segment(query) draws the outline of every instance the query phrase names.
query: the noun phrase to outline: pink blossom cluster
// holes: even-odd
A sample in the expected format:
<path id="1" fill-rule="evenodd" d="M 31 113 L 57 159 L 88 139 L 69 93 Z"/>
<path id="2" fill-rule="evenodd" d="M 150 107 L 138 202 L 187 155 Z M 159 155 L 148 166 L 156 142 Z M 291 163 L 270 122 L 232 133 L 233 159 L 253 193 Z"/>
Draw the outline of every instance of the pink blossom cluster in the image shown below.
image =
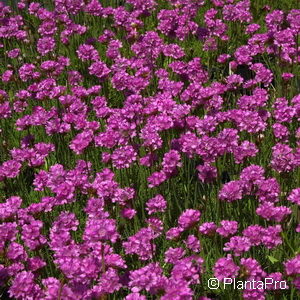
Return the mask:
<path id="1" fill-rule="evenodd" d="M 110 295 L 116 299 L 208 300 L 211 294 L 204 281 L 212 274 L 220 281 L 229 278 L 258 281 L 267 278 L 288 282 L 291 296 L 300 293 L 299 216 L 300 194 L 299 178 L 300 162 L 300 126 L 299 62 L 300 9 L 285 11 L 265 6 L 261 23 L 253 12 L 255 1 L 211 0 L 207 1 L 179 0 L 158 1 L 152 0 L 135 0 L 117 1 L 125 5 L 108 5 L 96 0 L 53 0 L 51 10 L 39 2 L 21 0 L 16 11 L 0 2 L 0 69 L 1 75 L 0 108 L 0 287 L 13 299 L 53 300 L 108 299 Z M 285 293 L 273 285 L 265 289 L 245 288 L 240 293 L 244 299 L 265 299 Z M 237 44 L 231 30 L 240 31 L 241 38 Z M 77 23 L 84 16 L 84 24 Z"/>

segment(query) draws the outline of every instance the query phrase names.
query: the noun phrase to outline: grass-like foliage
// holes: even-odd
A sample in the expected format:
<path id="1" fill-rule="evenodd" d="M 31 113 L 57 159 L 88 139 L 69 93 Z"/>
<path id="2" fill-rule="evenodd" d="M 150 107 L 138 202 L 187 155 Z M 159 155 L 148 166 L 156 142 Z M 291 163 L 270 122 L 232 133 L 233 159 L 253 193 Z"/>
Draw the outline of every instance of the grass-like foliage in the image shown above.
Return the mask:
<path id="1" fill-rule="evenodd" d="M 263 0 L 70 0 L 38 1 L 21 0 L 0 5 L 0 298 L 27 300 L 92 300 L 117 299 L 134 300 L 157 299 L 165 300 L 300 299 L 300 12 L 298 0 L 271 1 Z"/>

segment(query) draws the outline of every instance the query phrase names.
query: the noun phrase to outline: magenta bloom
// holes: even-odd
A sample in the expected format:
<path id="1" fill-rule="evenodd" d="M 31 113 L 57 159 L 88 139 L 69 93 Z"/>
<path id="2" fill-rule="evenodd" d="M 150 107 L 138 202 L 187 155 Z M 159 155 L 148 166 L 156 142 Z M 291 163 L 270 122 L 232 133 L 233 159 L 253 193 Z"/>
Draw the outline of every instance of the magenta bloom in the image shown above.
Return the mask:
<path id="1" fill-rule="evenodd" d="M 51 37 L 42 37 L 44 38 L 40 38 L 37 43 L 37 51 L 43 56 L 47 54 L 55 49 L 55 40 Z"/>
<path id="2" fill-rule="evenodd" d="M 20 170 L 22 166 L 20 162 L 13 160 L 9 160 L 5 162 L 0 166 L 0 179 L 2 176 L 10 178 L 14 178 L 18 176 L 20 172 Z"/>
<path id="3" fill-rule="evenodd" d="M 207 164 L 203 165 L 200 165 L 196 168 L 199 173 L 198 174 L 198 178 L 203 182 L 211 182 L 215 180 L 217 176 L 217 168 L 214 166 Z"/>
<path id="4" fill-rule="evenodd" d="M 251 225 L 244 229 L 243 232 L 243 236 L 247 237 L 249 240 L 252 246 L 257 246 L 261 244 L 263 231 L 264 231 L 264 228 L 258 225 Z"/>
<path id="5" fill-rule="evenodd" d="M 218 259 L 214 266 L 213 270 L 214 272 L 214 276 L 220 280 L 220 281 L 224 279 L 225 278 L 235 278 L 238 274 L 239 269 L 240 269 L 234 262 L 231 256 L 232 255 L 227 255 L 227 257 L 225 257 Z"/>
<path id="6" fill-rule="evenodd" d="M 80 45 L 77 51 L 76 50 L 79 60 L 80 58 L 83 62 L 84 61 L 90 60 L 95 61 L 99 60 L 99 56 L 98 51 L 91 45 L 84 44 Z"/>
<path id="7" fill-rule="evenodd" d="M 282 77 L 284 81 L 288 81 L 294 77 L 294 74 L 290 73 L 282 73 Z"/>
<path id="8" fill-rule="evenodd" d="M 136 292 L 132 293 L 131 293 L 127 295 L 124 299 L 127 300 L 146 300 L 146 296 L 140 294 Z"/>
<path id="9" fill-rule="evenodd" d="M 144 261 L 149 259 L 152 258 L 155 253 L 156 248 L 152 241 L 154 238 L 154 233 L 152 229 L 150 228 L 143 228 L 134 235 L 130 237 L 129 237 L 127 241 L 123 242 L 123 246 L 125 249 L 126 254 L 137 254 L 140 260 Z"/>
<path id="10" fill-rule="evenodd" d="M 297 256 L 291 259 L 284 263 L 286 274 L 289 276 L 300 275 L 300 255 L 297 255 Z"/>
<path id="11" fill-rule="evenodd" d="M 34 278 L 34 274 L 31 272 L 22 271 L 16 275 L 9 290 L 9 293 L 10 297 L 13 297 L 17 299 L 42 299 L 43 294 L 41 289 L 37 283 L 35 283 Z"/>
<path id="12" fill-rule="evenodd" d="M 224 220 L 220 222 L 221 226 L 216 229 L 216 232 L 220 234 L 221 236 L 226 237 L 227 237 L 236 233 L 238 229 L 238 222 L 236 221 L 232 221 Z"/>
<path id="13" fill-rule="evenodd" d="M 165 262 L 169 263 L 174 264 L 179 260 L 185 255 L 185 250 L 182 248 L 181 247 L 175 248 L 170 247 L 165 253 Z"/>
<path id="14" fill-rule="evenodd" d="M 69 147 L 77 154 L 81 154 L 86 147 L 90 144 L 93 139 L 93 131 L 91 130 L 86 130 L 81 133 L 78 134 L 71 142 Z"/>
<path id="15" fill-rule="evenodd" d="M 236 201 L 237 200 L 241 200 L 243 195 L 242 192 L 242 186 L 241 181 L 235 180 L 237 181 L 231 181 L 225 184 L 222 188 L 219 193 L 219 198 L 228 202 Z"/>
<path id="16" fill-rule="evenodd" d="M 181 167 L 180 156 L 179 152 L 176 150 L 170 150 L 169 152 L 164 155 L 163 162 L 162 161 L 163 171 L 167 174 L 171 174 L 177 167 Z"/>
<path id="17" fill-rule="evenodd" d="M 131 288 L 132 292 L 138 292 L 144 289 L 152 294 L 156 294 L 157 291 L 163 289 L 165 284 L 166 284 L 167 278 L 163 275 L 163 271 L 161 267 L 160 267 L 158 263 L 152 263 L 140 269 L 133 271 L 130 272 L 130 280 L 129 285 Z"/>
<path id="18" fill-rule="evenodd" d="M 84 234 L 83 237 L 84 240 L 92 242 L 103 241 L 109 240 L 113 243 L 117 242 L 116 241 L 119 237 L 119 235 L 116 229 L 116 221 L 113 219 L 107 219 L 109 218 L 101 219 L 94 219 L 92 218 L 87 221 Z"/>
<path id="19" fill-rule="evenodd" d="M 193 235 L 189 235 L 185 242 L 187 248 L 188 248 L 194 252 L 197 253 L 200 251 L 200 242 L 198 238 L 195 238 L 197 237 Z"/>
<path id="20" fill-rule="evenodd" d="M 146 204 L 146 209 L 150 215 L 157 212 L 164 212 L 167 207 L 167 203 L 163 196 L 159 194 L 153 198 L 149 199 Z"/>
<path id="21" fill-rule="evenodd" d="M 131 219 L 136 215 L 137 211 L 135 209 L 129 208 L 124 208 L 121 212 L 122 217 L 126 219 Z"/>
<path id="22" fill-rule="evenodd" d="M 135 150 L 132 146 L 124 146 L 119 148 L 118 148 L 112 153 L 111 157 L 114 168 L 115 167 L 118 169 L 129 168 L 132 163 L 137 160 L 137 154 Z"/>
<path id="23" fill-rule="evenodd" d="M 13 49 L 9 51 L 8 50 L 7 56 L 11 58 L 15 58 L 19 56 L 21 52 L 19 48 L 14 48 L 16 49 Z"/>
<path id="24" fill-rule="evenodd" d="M 233 251 L 234 255 L 235 256 L 239 256 L 250 249 L 251 245 L 251 244 L 250 240 L 246 237 L 236 236 L 232 236 L 234 237 L 231 237 L 229 242 L 225 243 L 225 247 L 222 249 L 225 251 Z"/>
<path id="25" fill-rule="evenodd" d="M 244 283 L 242 291 L 232 294 L 248 300 L 261 300 L 281 297 L 292 300 L 300 290 L 300 250 L 299 245 L 300 221 L 297 215 L 300 204 L 299 170 L 300 166 L 300 100 L 299 85 L 300 43 L 300 9 L 273 9 L 280 5 L 262 5 L 255 17 L 256 0 L 133 0 L 111 1 L 89 0 L 54 0 L 50 8 L 42 1 L 20 0 L 15 8 L 0 3 L 0 154 L 0 296 L 18 300 L 86 300 L 112 298 L 130 300 L 204 300 L 231 297 L 221 284 L 217 291 L 210 291 L 203 285 L 212 274 L 221 281 L 236 278 Z M 288 281 L 291 289 L 281 292 L 274 282 L 262 289 L 245 285 L 245 280 L 266 280 Z"/>
<path id="26" fill-rule="evenodd" d="M 297 189 L 293 189 L 289 195 L 287 199 L 289 201 L 298 205 L 299 207 L 300 205 L 300 188 L 295 188 Z"/>
<path id="27" fill-rule="evenodd" d="M 208 236 L 212 235 L 216 232 L 217 226 L 214 222 L 206 222 L 202 224 L 201 224 L 198 229 L 201 234 L 208 235 Z"/>
<path id="28" fill-rule="evenodd" d="M 10 217 L 16 214 L 21 205 L 22 201 L 23 200 L 19 197 L 17 196 L 13 196 L 5 200 L 7 201 L 3 203 L 0 203 L 0 219 L 4 220 L 5 219 Z"/>
<path id="29" fill-rule="evenodd" d="M 256 210 L 256 213 L 260 216 L 267 220 L 273 220 L 277 222 L 282 222 L 288 215 L 292 213 L 292 210 L 289 208 L 285 206 L 277 206 L 276 208 L 272 202 L 265 202 L 259 206 Z"/>
<path id="30" fill-rule="evenodd" d="M 292 171 L 295 167 L 296 165 L 295 156 L 292 149 L 287 145 L 279 143 L 278 143 L 271 149 L 273 150 L 272 155 L 271 165 L 274 170 L 280 173 L 283 172 L 288 172 Z"/>
<path id="31" fill-rule="evenodd" d="M 263 244 L 269 249 L 272 249 L 279 245 L 283 243 L 281 235 L 282 229 L 281 225 L 277 225 L 273 226 L 269 226 L 263 230 L 262 243 Z"/>
<path id="32" fill-rule="evenodd" d="M 179 238 L 181 234 L 184 230 L 183 228 L 179 227 L 172 227 L 174 228 L 170 228 L 166 233 L 166 238 L 167 240 L 171 240 Z"/>
<path id="33" fill-rule="evenodd" d="M 160 172 L 155 172 L 147 178 L 149 188 L 151 188 L 157 186 L 158 186 L 162 183 L 167 179 L 167 177 L 164 171 L 158 171 Z"/>
<path id="34" fill-rule="evenodd" d="M 95 62 L 90 66 L 88 70 L 90 75 L 94 75 L 100 79 L 107 77 L 110 72 L 110 70 L 105 63 L 101 62 L 102 61 L 98 61 L 96 62 Z"/>
<path id="35" fill-rule="evenodd" d="M 179 227 L 185 230 L 194 226 L 195 224 L 199 222 L 201 214 L 200 210 L 188 209 L 181 214 L 178 220 L 178 223 Z"/>

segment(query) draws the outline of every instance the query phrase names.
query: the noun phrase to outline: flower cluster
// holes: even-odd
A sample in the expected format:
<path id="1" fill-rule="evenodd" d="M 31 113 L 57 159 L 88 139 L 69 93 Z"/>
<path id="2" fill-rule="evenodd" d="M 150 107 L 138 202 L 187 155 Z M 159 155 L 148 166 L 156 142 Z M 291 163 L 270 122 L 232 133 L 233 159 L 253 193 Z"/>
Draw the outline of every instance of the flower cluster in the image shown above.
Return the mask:
<path id="1" fill-rule="evenodd" d="M 300 291 L 299 218 L 300 192 L 299 179 L 300 157 L 300 134 L 299 53 L 300 9 L 281 10 L 279 6 L 292 7 L 281 1 L 269 6 L 266 1 L 242 0 L 134 0 L 116 1 L 80 0 L 52 0 L 50 4 L 21 0 L 14 8 L 0 3 L 0 252 L 0 288 L 2 296 L 20 300 L 72 300 L 113 299 L 209 300 L 208 296 L 225 299 L 228 295 L 226 290 L 209 291 L 204 279 L 212 274 L 221 282 L 226 278 L 260 281 L 270 277 L 274 282 L 262 289 L 255 286 L 246 286 L 229 299 L 239 295 L 244 299 L 295 299 Z M 288 289 L 283 291 L 275 282 L 288 282 Z"/>

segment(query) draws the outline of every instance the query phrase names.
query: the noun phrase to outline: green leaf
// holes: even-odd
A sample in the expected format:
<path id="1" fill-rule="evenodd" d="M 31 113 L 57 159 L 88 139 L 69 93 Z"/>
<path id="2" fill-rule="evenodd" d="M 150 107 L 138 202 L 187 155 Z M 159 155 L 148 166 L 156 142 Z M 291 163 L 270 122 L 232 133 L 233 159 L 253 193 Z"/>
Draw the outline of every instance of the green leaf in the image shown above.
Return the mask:
<path id="1" fill-rule="evenodd" d="M 273 264 L 279 261 L 279 260 L 275 258 L 272 256 L 267 256 L 271 263 Z"/>

